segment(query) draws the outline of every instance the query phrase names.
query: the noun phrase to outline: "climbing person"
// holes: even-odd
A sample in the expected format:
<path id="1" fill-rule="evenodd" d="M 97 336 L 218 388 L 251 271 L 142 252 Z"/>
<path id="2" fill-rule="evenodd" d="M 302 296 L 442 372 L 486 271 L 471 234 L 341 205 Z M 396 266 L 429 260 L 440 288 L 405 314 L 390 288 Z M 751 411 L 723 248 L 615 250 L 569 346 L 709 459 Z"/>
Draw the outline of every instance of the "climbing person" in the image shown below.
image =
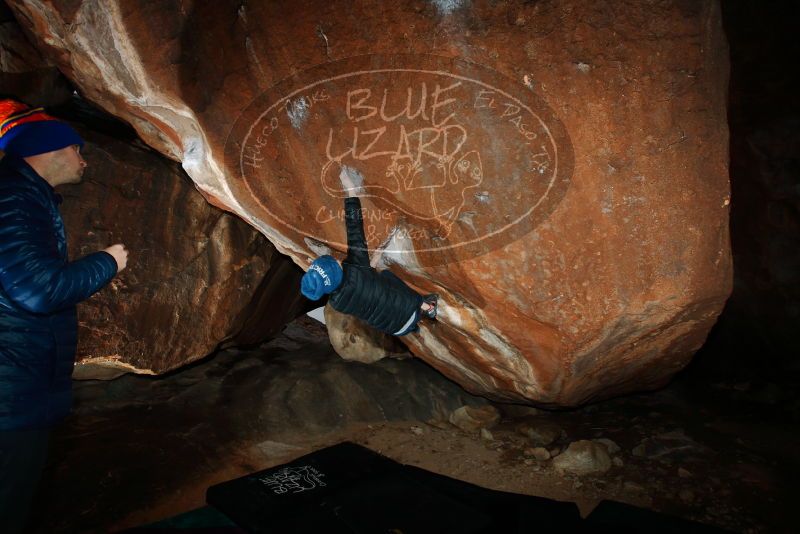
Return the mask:
<path id="1" fill-rule="evenodd" d="M 359 196 L 364 192 L 362 175 L 343 167 L 339 177 L 345 191 L 349 191 L 352 195 L 344 200 L 345 220 L 348 248 L 347 256 L 341 263 L 330 255 L 324 255 L 315 259 L 301 280 L 301 293 L 311 300 L 318 300 L 328 293 L 330 305 L 337 311 L 355 316 L 378 330 L 397 336 L 402 336 L 419 330 L 418 323 L 423 317 L 436 318 L 438 295 L 432 294 L 423 296 L 414 291 L 389 270 L 378 271 L 371 266 L 363 226 L 363 214 Z"/>

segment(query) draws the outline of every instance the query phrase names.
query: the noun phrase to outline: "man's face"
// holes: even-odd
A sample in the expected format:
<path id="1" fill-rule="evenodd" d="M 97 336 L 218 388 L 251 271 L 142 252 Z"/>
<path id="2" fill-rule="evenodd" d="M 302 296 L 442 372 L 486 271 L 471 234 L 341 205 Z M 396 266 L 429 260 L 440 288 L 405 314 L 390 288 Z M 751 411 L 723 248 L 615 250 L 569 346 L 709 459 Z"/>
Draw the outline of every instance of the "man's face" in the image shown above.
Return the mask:
<path id="1" fill-rule="evenodd" d="M 54 171 L 58 172 L 61 184 L 72 184 L 80 182 L 87 164 L 80 153 L 80 146 L 76 145 L 72 145 L 61 149 L 54 152 L 53 162 L 55 167 Z"/>

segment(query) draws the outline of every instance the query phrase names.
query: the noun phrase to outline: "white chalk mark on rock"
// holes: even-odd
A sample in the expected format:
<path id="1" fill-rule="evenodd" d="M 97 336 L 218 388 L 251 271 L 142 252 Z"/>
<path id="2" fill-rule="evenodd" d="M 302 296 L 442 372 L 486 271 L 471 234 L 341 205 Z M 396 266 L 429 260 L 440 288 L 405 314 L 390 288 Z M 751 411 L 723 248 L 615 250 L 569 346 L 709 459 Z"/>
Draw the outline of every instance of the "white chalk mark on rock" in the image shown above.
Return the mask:
<path id="1" fill-rule="evenodd" d="M 288 100 L 286 106 L 286 112 L 292 126 L 296 129 L 300 129 L 308 115 L 309 104 L 307 99 L 305 97 L 301 97 L 295 100 Z"/>
<path id="2" fill-rule="evenodd" d="M 444 16 L 451 15 L 455 11 L 462 8 L 467 4 L 467 0 L 431 0 L 431 2 L 437 9 L 440 15 Z"/>

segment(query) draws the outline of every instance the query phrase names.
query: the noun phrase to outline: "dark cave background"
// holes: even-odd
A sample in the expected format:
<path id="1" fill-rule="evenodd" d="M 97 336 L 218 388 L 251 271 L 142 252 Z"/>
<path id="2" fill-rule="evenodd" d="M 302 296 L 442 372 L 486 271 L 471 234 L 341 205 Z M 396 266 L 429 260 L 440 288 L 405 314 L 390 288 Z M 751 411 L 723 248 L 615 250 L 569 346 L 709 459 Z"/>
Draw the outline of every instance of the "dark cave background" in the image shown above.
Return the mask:
<path id="1" fill-rule="evenodd" d="M 797 71 L 800 48 L 797 36 L 800 8 L 797 2 L 751 2 L 724 0 L 722 4 L 723 22 L 730 48 L 729 123 L 730 134 L 731 242 L 734 265 L 734 285 L 733 292 L 706 343 L 684 373 L 743 380 L 752 379 L 794 386 L 800 376 L 800 244 L 800 82 Z"/>

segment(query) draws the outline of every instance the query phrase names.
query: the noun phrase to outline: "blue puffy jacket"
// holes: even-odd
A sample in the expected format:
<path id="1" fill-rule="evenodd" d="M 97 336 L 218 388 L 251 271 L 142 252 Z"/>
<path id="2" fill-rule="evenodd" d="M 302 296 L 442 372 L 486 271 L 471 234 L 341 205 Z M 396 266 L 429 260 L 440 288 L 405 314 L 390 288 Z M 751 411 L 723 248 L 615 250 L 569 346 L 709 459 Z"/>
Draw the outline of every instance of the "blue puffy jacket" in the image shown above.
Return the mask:
<path id="1" fill-rule="evenodd" d="M 49 184 L 43 179 L 23 160 L 6 155 L 0 162 L 0 430 L 32 428 L 49 426 L 66 416 L 71 406 L 71 382 L 77 339 L 77 319 L 75 305 L 97 291 L 110 281 L 116 273 L 116 260 L 109 254 L 102 251 L 69 263 L 63 222 L 58 209 L 60 198 Z"/>

